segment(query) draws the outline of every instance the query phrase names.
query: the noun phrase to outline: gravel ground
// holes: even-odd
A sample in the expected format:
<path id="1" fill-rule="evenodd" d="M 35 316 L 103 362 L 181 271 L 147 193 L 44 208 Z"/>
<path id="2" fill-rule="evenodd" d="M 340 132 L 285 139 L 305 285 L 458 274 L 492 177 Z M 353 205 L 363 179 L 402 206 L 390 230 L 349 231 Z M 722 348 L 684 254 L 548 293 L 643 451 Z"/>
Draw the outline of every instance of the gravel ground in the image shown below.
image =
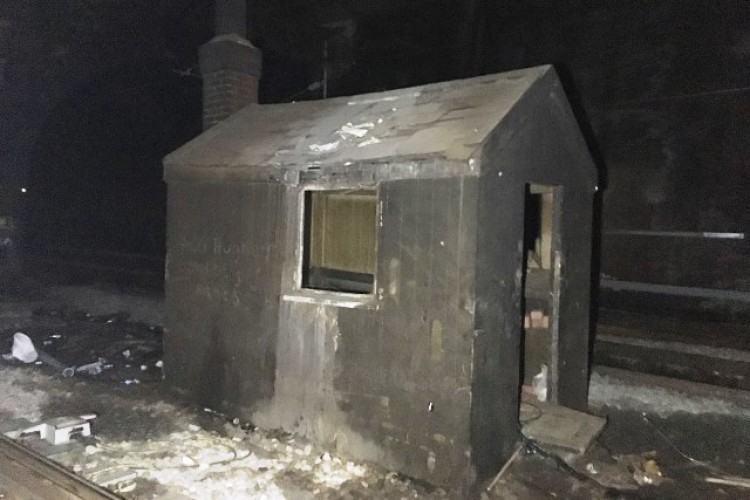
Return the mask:
<path id="1" fill-rule="evenodd" d="M 129 499 L 358 498 L 465 498 L 459 491 L 445 491 L 370 464 L 349 460 L 281 431 L 260 429 L 205 408 L 190 407 L 172 394 L 160 375 L 161 328 L 103 308 L 96 315 L 48 299 L 0 303 L 0 354 L 9 352 L 14 331 L 25 331 L 37 345 L 74 366 L 102 359 L 103 372 L 96 374 L 77 373 L 74 378 L 64 378 L 48 366 L 24 365 L 17 361 L 0 359 L 0 424 L 6 432 L 20 419 L 31 421 L 93 413 L 97 415 L 93 423 L 94 436 L 61 447 L 43 447 L 35 436 L 23 439 L 24 443 L 97 483 L 110 487 Z M 590 389 L 590 403 L 609 416 L 608 425 L 592 452 L 572 463 L 578 472 L 573 474 L 547 455 L 523 452 L 492 489 L 482 497 L 509 499 L 563 498 L 588 499 L 621 498 L 748 498 L 746 490 L 708 486 L 703 479 L 708 474 L 750 475 L 744 456 L 750 444 L 750 397 L 735 397 L 737 393 L 707 386 L 696 392 L 692 384 L 663 384 L 655 377 L 620 377 L 616 371 L 593 373 Z M 666 477 L 661 485 L 636 486 L 632 469 L 644 456 L 655 457 Z M 696 462 L 679 454 L 685 450 Z"/>

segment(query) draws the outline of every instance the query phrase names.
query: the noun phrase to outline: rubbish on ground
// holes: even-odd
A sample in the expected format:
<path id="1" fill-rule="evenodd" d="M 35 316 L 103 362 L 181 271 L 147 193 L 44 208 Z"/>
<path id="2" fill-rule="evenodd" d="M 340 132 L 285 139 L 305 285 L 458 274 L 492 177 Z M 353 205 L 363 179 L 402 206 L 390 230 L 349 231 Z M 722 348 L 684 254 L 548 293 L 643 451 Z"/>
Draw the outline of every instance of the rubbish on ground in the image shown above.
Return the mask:
<path id="1" fill-rule="evenodd" d="M 634 466 L 633 477 L 636 482 L 641 486 L 648 485 L 659 485 L 662 480 L 662 472 L 655 459 L 646 459 L 636 466 Z"/>
<path id="2" fill-rule="evenodd" d="M 21 332 L 16 332 L 13 337 L 13 343 L 11 355 L 14 358 L 25 363 L 30 363 L 35 362 L 37 365 L 42 363 L 47 364 L 57 369 L 66 377 L 70 377 L 74 375 L 75 371 L 73 367 L 67 366 L 62 363 L 45 352 L 41 350 L 36 349 L 31 339 L 25 334 Z"/>
<path id="3" fill-rule="evenodd" d="M 90 375 L 97 375 L 101 373 L 105 368 L 105 364 L 106 360 L 103 358 L 99 358 L 98 361 L 84 365 L 82 365 L 76 368 L 76 372 L 84 372 Z"/>
<path id="4" fill-rule="evenodd" d="M 591 474 L 593 475 L 597 475 L 598 473 L 598 471 L 594 465 L 594 464 L 589 462 L 586 466 L 586 471 Z"/>
<path id="5" fill-rule="evenodd" d="M 136 487 L 137 486 L 135 482 L 130 482 L 129 484 L 121 486 L 117 486 L 114 490 L 118 493 L 125 493 L 132 492 Z M 132 473 L 128 476 L 132 479 L 135 479 L 136 475 L 135 473 Z M 121 483 L 125 481 L 126 480 L 121 480 L 117 483 Z"/>
<path id="6" fill-rule="evenodd" d="M 125 385 L 135 385 L 140 384 L 140 380 L 138 379 L 128 379 L 124 380 L 124 382 Z"/>
<path id="7" fill-rule="evenodd" d="M 160 360 L 156 362 L 154 366 L 158 368 L 163 368 L 163 362 L 164 361 Z"/>
<path id="8" fill-rule="evenodd" d="M 120 468 L 107 465 L 100 465 L 101 469 L 87 472 L 87 475 L 97 484 L 103 487 L 109 488 L 113 488 L 119 493 L 131 491 L 137 486 L 133 481 L 137 478 L 137 472 L 133 471 L 128 468 Z"/>
<path id="9" fill-rule="evenodd" d="M 125 358 L 128 359 L 129 359 L 131 355 L 131 351 L 128 349 L 129 350 L 124 350 L 122 353 Z"/>
<path id="10" fill-rule="evenodd" d="M 60 372 L 64 377 L 70 377 L 74 376 L 75 372 L 75 368 L 71 366 L 67 366 L 55 358 L 54 358 L 45 352 L 41 350 L 37 350 L 38 360 L 54 368 Z"/>
<path id="11" fill-rule="evenodd" d="M 196 432 L 200 430 L 200 427 L 197 425 L 193 424 L 189 424 L 188 428 L 189 428 L 190 431 Z"/>
<path id="12" fill-rule="evenodd" d="M 494 478 L 486 489 L 487 492 L 491 491 L 500 479 L 505 473 L 509 468 L 512 463 L 516 460 L 520 453 L 523 449 L 523 444 L 518 445 L 515 451 L 508 460 L 503 466 L 498 473 Z"/>
<path id="13" fill-rule="evenodd" d="M 532 378 L 532 390 L 537 399 L 542 402 L 546 401 L 547 397 L 547 381 L 548 369 L 546 364 L 541 365 L 541 371 Z"/>
<path id="14" fill-rule="evenodd" d="M 728 486 L 732 486 L 744 488 L 750 488 L 750 479 L 736 476 L 723 476 L 719 477 L 709 477 L 705 478 L 706 482 L 714 484 L 718 484 Z"/>
<path id="15" fill-rule="evenodd" d="M 651 451 L 640 454 L 615 456 L 614 458 L 628 467 L 632 473 L 632 477 L 639 486 L 650 485 L 658 486 L 662 482 L 663 478 L 662 472 L 658 464 L 655 451 Z"/>
<path id="16" fill-rule="evenodd" d="M 148 366 L 146 365 L 141 365 L 140 367 L 141 371 L 146 371 L 148 368 Z"/>
<path id="17" fill-rule="evenodd" d="M 25 334 L 21 332 L 16 332 L 13 337 L 12 356 L 17 359 L 25 363 L 30 363 L 36 361 L 38 357 L 38 354 L 30 338 Z"/>
<path id="18" fill-rule="evenodd" d="M 48 420 L 30 427 L 5 433 L 5 435 L 12 439 L 16 439 L 33 434 L 38 433 L 41 438 L 53 445 L 69 444 L 71 436 L 78 435 L 85 437 L 91 436 L 91 430 L 90 421 L 97 416 L 90 414 L 77 417 L 62 417 Z"/>

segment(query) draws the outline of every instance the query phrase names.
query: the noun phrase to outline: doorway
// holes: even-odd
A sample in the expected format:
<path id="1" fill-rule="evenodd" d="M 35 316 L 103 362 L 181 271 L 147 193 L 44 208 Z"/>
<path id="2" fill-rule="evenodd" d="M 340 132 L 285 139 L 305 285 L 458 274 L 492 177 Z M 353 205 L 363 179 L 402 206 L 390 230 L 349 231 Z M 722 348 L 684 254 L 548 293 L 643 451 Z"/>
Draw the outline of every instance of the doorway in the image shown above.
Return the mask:
<path id="1" fill-rule="evenodd" d="M 523 267 L 521 308 L 522 336 L 520 360 L 521 404 L 519 411 L 521 423 L 527 418 L 528 409 L 522 401 L 556 402 L 557 352 L 557 331 L 559 312 L 559 296 L 560 282 L 559 263 L 560 255 L 559 212 L 561 187 L 526 183 L 524 205 Z"/>

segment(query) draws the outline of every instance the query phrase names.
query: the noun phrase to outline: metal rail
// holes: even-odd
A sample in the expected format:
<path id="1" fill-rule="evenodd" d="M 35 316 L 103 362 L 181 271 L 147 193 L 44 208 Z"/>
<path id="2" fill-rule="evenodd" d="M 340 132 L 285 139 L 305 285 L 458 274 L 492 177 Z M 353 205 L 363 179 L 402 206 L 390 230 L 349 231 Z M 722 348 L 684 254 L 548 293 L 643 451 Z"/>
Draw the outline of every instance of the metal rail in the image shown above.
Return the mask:
<path id="1" fill-rule="evenodd" d="M 74 474 L 61 466 L 37 453 L 22 446 L 5 436 L 0 435 L 0 495 L 5 499 L 32 500 L 123 500 L 121 497 L 81 477 Z"/>

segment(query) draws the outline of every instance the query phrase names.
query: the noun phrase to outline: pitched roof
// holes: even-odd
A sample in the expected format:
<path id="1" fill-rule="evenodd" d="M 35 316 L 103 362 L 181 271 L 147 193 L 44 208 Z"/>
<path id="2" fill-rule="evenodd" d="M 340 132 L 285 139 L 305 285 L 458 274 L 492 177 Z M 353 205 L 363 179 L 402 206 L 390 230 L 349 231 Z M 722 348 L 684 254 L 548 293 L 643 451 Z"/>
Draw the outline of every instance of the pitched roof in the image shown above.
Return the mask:
<path id="1" fill-rule="evenodd" d="M 416 157 L 437 156 L 450 160 L 467 161 L 518 100 L 534 83 L 551 70 L 551 65 L 534 68 L 365 95 L 283 104 L 251 105 L 231 116 L 165 157 L 164 164 L 167 169 L 183 166 L 244 168 L 263 167 L 305 168 L 314 165 L 346 165 L 352 162 L 386 161 L 390 157 Z"/>

